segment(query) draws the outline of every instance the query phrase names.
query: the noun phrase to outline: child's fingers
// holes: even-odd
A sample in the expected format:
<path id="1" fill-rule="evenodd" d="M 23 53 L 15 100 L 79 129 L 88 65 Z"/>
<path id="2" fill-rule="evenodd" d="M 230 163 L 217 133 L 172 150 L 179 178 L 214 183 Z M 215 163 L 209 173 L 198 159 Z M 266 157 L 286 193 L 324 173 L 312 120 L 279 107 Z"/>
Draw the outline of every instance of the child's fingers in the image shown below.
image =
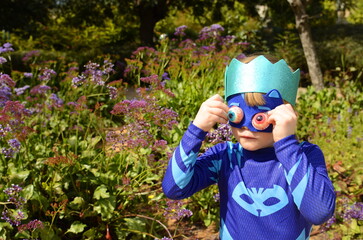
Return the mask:
<path id="1" fill-rule="evenodd" d="M 212 111 L 213 114 L 220 116 L 225 119 L 228 119 L 228 115 L 229 107 L 225 104 L 223 98 L 219 95 L 217 94 L 213 96 L 203 103 Z"/>
<path id="2" fill-rule="evenodd" d="M 295 121 L 297 117 L 295 112 L 293 108 L 290 104 L 283 104 L 270 111 L 267 112 L 268 116 L 268 121 L 273 124 L 277 121 Z"/>
<path id="3" fill-rule="evenodd" d="M 290 104 L 285 104 L 279 106 L 272 110 L 268 112 L 267 111 L 268 117 L 268 121 L 269 123 L 274 125 L 273 131 L 273 135 L 275 142 L 286 137 L 290 135 L 295 134 L 296 131 L 297 119 L 295 112 Z"/>
<path id="4" fill-rule="evenodd" d="M 216 123 L 227 123 L 228 121 L 228 116 L 227 118 L 229 108 L 228 107 L 224 102 L 222 97 L 220 95 L 216 94 L 208 99 L 204 102 L 202 104 L 195 118 L 193 123 L 198 127 L 204 130 L 205 131 L 209 131 L 209 129 L 213 127 Z"/>

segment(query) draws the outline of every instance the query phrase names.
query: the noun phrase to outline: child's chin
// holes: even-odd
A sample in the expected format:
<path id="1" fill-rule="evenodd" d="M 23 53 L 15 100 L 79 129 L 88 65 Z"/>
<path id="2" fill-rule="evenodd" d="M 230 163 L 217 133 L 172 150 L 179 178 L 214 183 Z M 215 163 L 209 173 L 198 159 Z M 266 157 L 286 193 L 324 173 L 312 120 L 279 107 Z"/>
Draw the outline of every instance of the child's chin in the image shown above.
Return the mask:
<path id="1" fill-rule="evenodd" d="M 263 148 L 260 147 L 262 146 L 258 146 L 251 144 L 245 144 L 239 143 L 242 145 L 243 149 L 250 151 L 256 151 Z"/>

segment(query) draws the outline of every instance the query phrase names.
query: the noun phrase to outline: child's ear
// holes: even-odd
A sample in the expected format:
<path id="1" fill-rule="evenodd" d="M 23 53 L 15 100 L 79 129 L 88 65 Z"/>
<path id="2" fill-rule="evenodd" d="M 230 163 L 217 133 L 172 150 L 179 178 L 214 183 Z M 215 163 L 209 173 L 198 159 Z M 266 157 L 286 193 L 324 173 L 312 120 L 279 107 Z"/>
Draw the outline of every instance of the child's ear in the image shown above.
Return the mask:
<path id="1" fill-rule="evenodd" d="M 274 89 L 272 90 L 265 95 L 267 97 L 265 98 L 270 98 L 270 99 L 275 101 L 277 102 L 281 102 L 281 104 L 283 104 L 283 100 L 281 95 L 278 90 Z"/>

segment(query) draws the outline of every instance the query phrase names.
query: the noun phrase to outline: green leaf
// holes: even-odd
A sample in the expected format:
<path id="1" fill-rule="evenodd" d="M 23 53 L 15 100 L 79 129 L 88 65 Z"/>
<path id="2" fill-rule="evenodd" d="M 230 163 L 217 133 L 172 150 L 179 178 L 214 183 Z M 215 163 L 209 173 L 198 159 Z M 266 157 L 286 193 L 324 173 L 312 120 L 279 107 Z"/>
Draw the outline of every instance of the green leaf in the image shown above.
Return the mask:
<path id="1" fill-rule="evenodd" d="M 126 223 L 126 225 L 127 225 L 129 229 L 136 230 L 142 232 L 146 232 L 147 230 L 146 231 L 146 226 L 145 222 L 141 220 L 138 218 L 126 218 L 124 219 Z"/>
<path id="2" fill-rule="evenodd" d="M 67 231 L 66 233 L 70 232 L 73 233 L 77 234 L 83 232 L 85 227 L 88 225 L 82 223 L 78 221 L 75 221 Z"/>
<path id="3" fill-rule="evenodd" d="M 94 211 L 95 211 L 99 214 L 101 214 L 102 219 L 106 220 L 112 218 L 116 203 L 116 198 L 117 197 L 113 196 L 107 199 L 102 199 L 96 202 L 94 207 Z"/>
<path id="4" fill-rule="evenodd" d="M 34 187 L 33 185 L 30 185 L 26 186 L 24 189 L 23 187 L 22 194 L 23 192 L 23 197 L 28 200 L 31 199 L 32 195 L 33 196 L 34 191 Z"/>
<path id="5" fill-rule="evenodd" d="M 109 198 L 110 196 L 110 195 L 107 191 L 107 187 L 105 185 L 101 185 L 97 187 L 94 193 L 93 198 L 97 199 L 98 200 L 102 198 Z"/>
<path id="6" fill-rule="evenodd" d="M 69 203 L 69 206 L 73 209 L 77 209 L 77 210 L 81 209 L 84 204 L 85 204 L 85 200 L 81 197 L 75 197 L 74 200 Z"/>

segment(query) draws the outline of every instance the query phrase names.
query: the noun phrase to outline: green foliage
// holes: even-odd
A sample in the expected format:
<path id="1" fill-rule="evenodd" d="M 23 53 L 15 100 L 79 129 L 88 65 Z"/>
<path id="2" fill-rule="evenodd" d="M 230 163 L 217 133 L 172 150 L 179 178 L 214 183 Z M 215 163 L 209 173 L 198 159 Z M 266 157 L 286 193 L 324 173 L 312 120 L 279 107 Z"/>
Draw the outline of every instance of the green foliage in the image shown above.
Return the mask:
<path id="1" fill-rule="evenodd" d="M 353 7 L 350 9 L 350 13 L 348 17 L 347 18 L 348 22 L 355 24 L 363 24 L 363 1 L 361 0 L 355 0 L 354 3 Z"/>
<path id="2" fill-rule="evenodd" d="M 24 50 L 3 54 L 8 62 L 1 65 L 1 71 L 10 75 L 16 85 L 10 87 L 12 94 L 7 106 L 0 106 L 0 125 L 15 124 L 0 139 L 2 148 L 10 148 L 9 140 L 18 139 L 22 147 L 11 157 L 0 154 L 0 189 L 6 189 L 15 184 L 22 185 L 21 195 L 26 201 L 22 206 L 21 226 L 25 225 L 23 232 L 3 220 L 0 223 L 0 238 L 10 239 L 150 239 L 190 237 L 190 226 L 202 223 L 206 226 L 218 225 L 218 189 L 215 185 L 196 194 L 188 200 L 176 202 L 178 208 L 169 208 L 169 215 L 185 207 L 194 213 L 190 219 L 170 219 L 166 213 L 170 202 L 164 197 L 160 184 L 170 155 L 203 101 L 216 93 L 223 95 L 223 71 L 230 60 L 252 47 L 240 42 L 246 38 L 231 39 L 224 36 L 219 25 L 204 28 L 204 35 L 200 33 L 199 38 L 192 40 L 183 35 L 163 38 L 155 48 L 139 48 L 126 60 L 127 66 L 123 80 L 111 81 L 115 78 L 110 59 L 98 58 L 83 65 L 72 62 L 62 55 L 44 55 L 43 51 L 28 53 Z M 348 239 L 362 238 L 362 221 L 348 216 L 354 203 L 362 201 L 363 170 L 361 165 L 363 116 L 363 98 L 361 81 L 362 71 L 347 57 L 326 74 L 326 84 L 333 86 L 318 92 L 309 86 L 300 96 L 297 107 L 299 114 L 298 136 L 302 140 L 307 140 L 319 145 L 324 152 L 330 177 L 338 193 L 335 222 L 332 226 L 324 225 L 320 229 L 330 235 Z M 276 46 L 282 56 L 292 62 L 299 61 L 295 34 L 280 35 L 281 41 Z M 1 190 L 0 199 L 1 210 L 9 209 L 16 218 L 14 202 L 4 204 L 7 200 L 6 194 Z M 98 27 L 91 26 L 86 28 L 89 34 L 85 42 L 101 46 L 88 41 L 96 40 Z M 34 220 L 40 220 L 44 226 L 33 229 L 26 225 Z M 24 94 L 17 95 L 15 89 L 30 85 Z M 12 60 L 17 61 L 22 68 L 16 70 L 12 69 Z M 132 89 L 136 89 L 134 96 L 128 99 L 125 93 Z M 113 40 L 101 34 L 104 44 Z M 84 49 L 82 42 L 72 47 Z M 110 25 L 110 32 L 119 33 Z M 204 149 L 212 144 L 205 142 Z M 24 72 L 33 74 L 27 77 Z M 41 91 L 46 85 L 50 88 Z"/>
<path id="3" fill-rule="evenodd" d="M 363 168 L 362 164 L 363 144 L 363 137 L 361 129 L 363 128 L 363 97 L 361 88 L 357 88 L 356 83 L 352 80 L 345 79 L 339 88 L 326 88 L 320 91 L 316 91 L 310 86 L 305 93 L 300 96 L 297 110 L 299 114 L 299 129 L 298 134 L 300 138 L 311 141 L 319 146 L 324 153 L 329 175 L 334 185 L 337 195 L 336 209 L 334 219 L 334 224 L 328 232 L 331 237 L 338 235 L 345 239 L 358 239 L 362 237 L 362 229 L 363 221 L 350 216 L 354 204 L 358 202 L 362 202 L 363 191 L 361 187 L 363 180 Z M 320 227 L 326 232 L 325 226 Z M 343 80 L 346 75 L 342 73 Z"/>

